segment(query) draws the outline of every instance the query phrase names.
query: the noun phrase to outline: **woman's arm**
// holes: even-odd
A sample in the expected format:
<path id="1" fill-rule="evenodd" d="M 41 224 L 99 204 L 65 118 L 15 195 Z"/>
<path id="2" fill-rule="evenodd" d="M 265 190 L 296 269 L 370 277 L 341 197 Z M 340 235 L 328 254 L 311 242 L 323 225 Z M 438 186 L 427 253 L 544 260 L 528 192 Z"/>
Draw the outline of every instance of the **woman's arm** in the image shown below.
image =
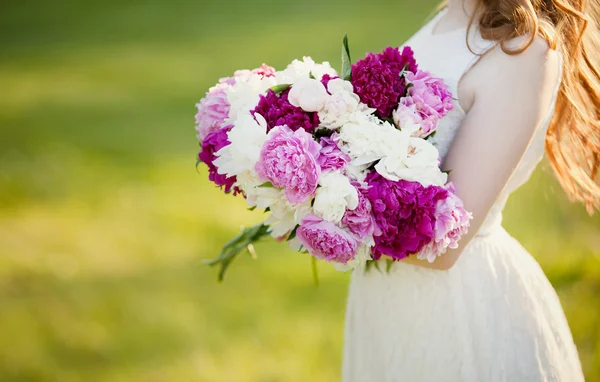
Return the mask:
<path id="1" fill-rule="evenodd" d="M 411 257 L 405 260 L 408 263 L 430 268 L 446 270 L 454 265 L 464 248 L 477 233 L 502 190 L 506 185 L 529 145 L 536 130 L 546 117 L 550 107 L 558 77 L 560 63 L 557 52 L 549 50 L 544 40 L 538 39 L 528 50 L 517 56 L 506 55 L 498 48 L 491 52 L 465 77 L 465 81 L 475 84 L 473 102 L 443 164 L 443 169 L 450 170 L 449 180 L 455 183 L 458 195 L 462 200 L 467 210 L 474 214 L 469 231 L 461 240 L 457 249 L 451 249 L 431 263 Z"/>

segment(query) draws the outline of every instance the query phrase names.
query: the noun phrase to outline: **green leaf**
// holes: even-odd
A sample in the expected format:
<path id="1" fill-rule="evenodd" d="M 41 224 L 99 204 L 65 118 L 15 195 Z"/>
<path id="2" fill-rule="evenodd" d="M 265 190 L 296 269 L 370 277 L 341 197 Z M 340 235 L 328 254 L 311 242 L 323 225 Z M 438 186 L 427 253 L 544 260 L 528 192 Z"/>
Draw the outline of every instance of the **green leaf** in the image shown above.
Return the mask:
<path id="1" fill-rule="evenodd" d="M 266 207 L 264 211 L 264 213 L 270 212 L 271 211 L 270 207 Z"/>
<path id="2" fill-rule="evenodd" d="M 380 271 L 381 271 L 380 266 L 380 261 L 374 261 L 374 265 L 377 270 Z"/>
<path id="3" fill-rule="evenodd" d="M 375 261 L 373 260 L 368 260 L 365 265 L 365 272 L 367 272 L 372 268 Z"/>
<path id="4" fill-rule="evenodd" d="M 309 73 L 309 78 L 312 79 L 316 79 L 313 74 L 312 71 Z"/>
<path id="5" fill-rule="evenodd" d="M 347 35 L 345 35 L 343 40 L 342 51 L 342 79 L 349 81 L 351 80 L 351 74 L 352 67 L 348 39 Z"/>
<path id="6" fill-rule="evenodd" d="M 393 260 L 391 259 L 386 259 L 386 273 L 390 273 L 389 272 L 392 266 L 393 262 Z"/>
<path id="7" fill-rule="evenodd" d="M 301 226 L 300 225 L 296 225 L 286 240 L 286 241 L 290 241 L 294 239 L 296 236 L 297 229 Z"/>
<path id="8" fill-rule="evenodd" d="M 389 123 L 393 126 L 397 126 L 396 125 L 393 118 L 392 117 L 388 117 L 382 120 Z"/>
<path id="9" fill-rule="evenodd" d="M 279 84 L 281 85 L 277 85 L 270 88 L 275 94 L 278 94 L 284 91 L 290 87 L 292 85 L 290 84 Z"/>
<path id="10" fill-rule="evenodd" d="M 258 187 L 273 188 L 274 188 L 273 184 L 270 182 L 265 182 L 258 186 Z"/>
<path id="11" fill-rule="evenodd" d="M 451 175 L 449 174 L 453 171 L 451 170 L 447 170 L 445 171 L 441 171 L 447 175 Z"/>
<path id="12" fill-rule="evenodd" d="M 335 131 L 331 129 L 326 128 L 322 128 L 320 129 L 319 129 L 314 132 L 314 136 L 317 138 L 328 137 L 328 138 L 332 136 Z"/>
<path id="13" fill-rule="evenodd" d="M 248 248 L 249 245 L 259 240 L 263 237 L 269 235 L 269 226 L 261 223 L 255 226 L 245 229 L 225 244 L 222 249 L 218 257 L 212 260 L 205 261 L 205 264 L 212 266 L 220 266 L 218 277 L 219 282 L 223 281 L 226 271 L 234 259 L 241 253 Z"/>
<path id="14" fill-rule="evenodd" d="M 250 211 L 254 211 L 256 208 L 256 206 L 251 206 L 253 207 L 249 207 L 248 210 Z"/>
<path id="15" fill-rule="evenodd" d="M 311 256 L 311 264 L 313 279 L 316 287 L 320 286 L 319 285 L 318 268 L 317 259 L 313 256 Z"/>
<path id="16" fill-rule="evenodd" d="M 399 74 L 400 77 L 403 77 L 405 74 L 407 70 L 408 66 L 408 64 L 405 64 L 405 65 Z"/>

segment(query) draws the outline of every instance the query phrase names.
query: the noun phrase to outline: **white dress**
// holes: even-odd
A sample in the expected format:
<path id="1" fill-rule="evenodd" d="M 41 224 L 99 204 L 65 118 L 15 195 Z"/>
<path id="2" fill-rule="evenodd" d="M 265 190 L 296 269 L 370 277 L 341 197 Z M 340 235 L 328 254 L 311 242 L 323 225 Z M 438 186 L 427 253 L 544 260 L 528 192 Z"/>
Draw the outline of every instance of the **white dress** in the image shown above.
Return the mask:
<path id="1" fill-rule="evenodd" d="M 432 270 L 400 262 L 393 265 L 390 271 L 357 269 L 352 276 L 347 304 L 343 372 L 343 382 L 496 382 L 547 381 L 578 382 L 584 380 L 576 348 L 557 295 L 538 264 L 519 243 L 501 227 L 501 212 L 509 195 L 527 180 L 543 156 L 547 121 L 537 132 L 528 150 L 475 238 L 467 245 L 456 264 L 448 271 Z M 465 40 L 466 28 L 443 34 L 432 34 L 432 30 L 443 11 L 415 34 L 406 44 L 412 47 L 420 67 L 444 79 L 456 97 L 460 78 L 477 62 L 478 57 L 468 50 Z M 465 114 L 456 101 L 455 108 L 439 125 L 435 138 L 441 156 L 445 156 Z M 493 44 L 482 39 L 474 27 L 471 42 L 475 51 L 489 49 Z M 553 106 L 548 115 L 548 122 L 552 115 Z"/>

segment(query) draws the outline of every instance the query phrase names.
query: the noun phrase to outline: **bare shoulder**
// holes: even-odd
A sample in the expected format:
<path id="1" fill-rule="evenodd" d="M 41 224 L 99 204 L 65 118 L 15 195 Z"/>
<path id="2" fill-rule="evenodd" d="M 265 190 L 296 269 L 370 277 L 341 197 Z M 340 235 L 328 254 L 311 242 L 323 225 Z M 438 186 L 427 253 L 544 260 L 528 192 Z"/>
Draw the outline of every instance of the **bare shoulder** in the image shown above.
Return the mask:
<path id="1" fill-rule="evenodd" d="M 542 38 L 539 35 L 528 48 L 521 53 L 513 55 L 505 53 L 499 45 L 490 53 L 488 63 L 493 64 L 495 62 L 504 66 L 508 69 L 513 69 L 522 72 L 526 71 L 537 72 L 541 70 L 551 70 L 558 67 L 559 57 L 557 52 L 549 47 L 548 43 Z M 520 37 L 510 40 L 505 43 L 505 48 L 509 50 L 518 49 L 526 43 L 526 37 Z"/>
<path id="2" fill-rule="evenodd" d="M 467 111 L 473 106 L 475 100 L 493 96 L 496 100 L 500 97 L 509 97 L 517 91 L 523 91 L 528 94 L 536 93 L 541 94 L 547 93 L 551 96 L 558 80 L 560 60 L 560 54 L 550 48 L 543 38 L 537 37 L 531 45 L 523 52 L 519 54 L 508 54 L 498 45 L 482 57 L 478 63 L 466 74 L 459 85 L 459 96 L 462 108 Z M 506 42 L 505 48 L 509 50 L 520 48 L 526 41 L 526 37 L 519 37 Z M 548 97 L 542 97 L 541 103 Z"/>
<path id="3" fill-rule="evenodd" d="M 497 89 L 509 81 L 512 89 L 522 87 L 542 91 L 547 85 L 555 85 L 559 71 L 560 60 L 559 53 L 551 49 L 543 38 L 538 36 L 526 50 L 518 54 L 508 54 L 498 45 L 481 59 L 480 63 L 473 70 L 473 77 L 485 76 L 489 80 L 484 82 Z M 526 41 L 526 37 L 519 37 L 505 42 L 505 49 L 511 50 L 520 48 Z"/>
<path id="4" fill-rule="evenodd" d="M 465 101 L 464 109 L 468 110 L 477 102 L 497 103 L 504 101 L 508 104 L 518 102 L 525 102 L 531 108 L 541 107 L 551 102 L 558 81 L 560 61 L 560 54 L 549 47 L 546 41 L 538 36 L 526 50 L 518 54 L 508 54 L 498 45 L 482 57 L 480 61 L 465 76 L 460 86 L 459 93 Z M 506 42 L 505 46 L 507 50 L 517 49 L 526 42 L 526 37 L 520 37 Z"/>

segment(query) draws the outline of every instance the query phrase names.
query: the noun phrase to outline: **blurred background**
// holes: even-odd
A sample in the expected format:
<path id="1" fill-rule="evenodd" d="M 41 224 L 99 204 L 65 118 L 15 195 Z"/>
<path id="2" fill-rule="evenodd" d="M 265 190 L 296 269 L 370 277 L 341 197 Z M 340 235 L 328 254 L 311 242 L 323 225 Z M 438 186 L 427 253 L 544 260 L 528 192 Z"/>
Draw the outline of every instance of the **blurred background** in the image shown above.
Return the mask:
<path id="1" fill-rule="evenodd" d="M 0 8 L 0 381 L 336 381 L 340 375 L 344 307 L 349 276 L 320 265 L 321 287 L 313 286 L 309 259 L 270 242 L 257 246 L 258 261 L 244 255 L 233 267 L 223 285 L 216 282 L 216 270 L 203 266 L 202 260 L 215 256 L 223 243 L 243 226 L 260 221 L 261 213 L 246 212 L 242 201 L 221 193 L 210 184 L 203 166 L 198 175 L 194 167 L 198 148 L 194 128 L 195 104 L 218 78 L 229 75 L 236 69 L 257 67 L 264 62 L 281 69 L 294 58 L 309 54 L 317 61 L 329 60 L 338 69 L 341 38 L 348 32 L 354 58 L 389 45 L 399 45 L 424 22 L 436 4 L 431 0 L 410 1 L 318 0 L 286 1 L 150 0 L 56 1 L 4 1 Z M 575 338 L 588 381 L 600 381 L 600 217 L 588 217 L 581 206 L 569 204 L 545 165 L 534 174 L 532 181 L 513 196 L 505 213 L 505 226 L 537 258 L 559 294 Z"/>

